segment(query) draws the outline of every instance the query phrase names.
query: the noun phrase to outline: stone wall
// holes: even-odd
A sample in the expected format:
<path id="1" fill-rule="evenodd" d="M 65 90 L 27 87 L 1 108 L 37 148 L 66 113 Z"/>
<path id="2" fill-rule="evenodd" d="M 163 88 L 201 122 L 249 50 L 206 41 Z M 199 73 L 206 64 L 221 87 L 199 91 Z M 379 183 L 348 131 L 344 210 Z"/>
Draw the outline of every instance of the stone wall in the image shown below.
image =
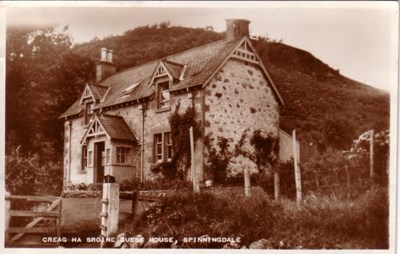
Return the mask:
<path id="1" fill-rule="evenodd" d="M 222 137 L 229 139 L 230 150 L 232 151 L 245 132 L 251 137 L 253 131 L 258 129 L 265 133 L 269 133 L 276 137 L 278 136 L 279 120 L 279 105 L 270 85 L 269 85 L 260 68 L 251 64 L 246 64 L 242 61 L 231 59 L 226 63 L 210 82 L 206 87 L 205 108 L 205 135 L 211 135 L 212 145 L 216 146 L 217 138 Z M 230 162 L 229 168 L 230 174 L 236 174 L 243 171 L 243 167 L 248 167 L 251 172 L 257 172 L 256 165 L 248 159 L 241 156 L 233 158 Z M 246 143 L 248 149 L 252 150 L 247 138 Z"/>
<path id="2" fill-rule="evenodd" d="M 170 132 L 169 117 L 175 110 L 177 104 L 180 103 L 180 113 L 184 112 L 189 107 L 192 105 L 192 99 L 194 102 L 198 118 L 201 122 L 202 116 L 201 112 L 202 104 L 202 94 L 199 90 L 193 97 L 190 93 L 175 94 L 171 95 L 170 103 L 171 105 L 170 109 L 158 109 L 156 101 L 154 99 L 143 106 L 145 107 L 144 114 L 144 161 L 143 170 L 145 180 L 151 180 L 154 176 L 151 172 L 151 167 L 155 165 L 154 160 L 154 135 L 158 133 Z M 142 112 L 139 105 L 134 105 L 110 110 L 102 113 L 114 115 L 122 116 L 137 138 L 141 141 Z M 202 177 L 203 157 L 203 151 L 201 142 L 197 141 L 195 153 L 195 158 L 196 170 L 199 176 Z M 135 170 L 134 177 L 139 178 L 140 176 L 140 144 L 139 144 L 134 155 L 136 163 L 134 164 L 135 168 L 131 170 Z M 190 176 L 190 171 L 188 175 Z"/>

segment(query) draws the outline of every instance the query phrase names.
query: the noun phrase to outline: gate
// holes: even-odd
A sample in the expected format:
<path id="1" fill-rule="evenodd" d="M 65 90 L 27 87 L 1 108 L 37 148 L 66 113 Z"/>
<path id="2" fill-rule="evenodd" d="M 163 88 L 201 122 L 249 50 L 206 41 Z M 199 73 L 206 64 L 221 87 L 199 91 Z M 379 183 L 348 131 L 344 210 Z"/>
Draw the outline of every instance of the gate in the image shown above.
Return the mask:
<path id="1" fill-rule="evenodd" d="M 5 233 L 6 239 L 5 243 L 6 247 L 55 247 L 59 246 L 59 242 L 55 243 L 44 243 L 42 240 L 43 237 L 61 237 L 61 219 L 62 199 L 58 197 L 26 196 L 6 195 L 6 217 L 7 217 Z M 19 221 L 15 219 L 13 222 L 12 218 L 32 218 L 30 222 L 24 226 L 19 225 L 15 226 L 8 225 L 8 221 L 11 224 L 15 224 L 15 222 L 20 222 L 17 224 L 21 224 L 21 220 Z M 11 209 L 15 201 L 19 201 L 26 207 L 33 207 L 29 210 Z M 27 236 L 36 236 L 26 240 Z M 48 225 L 50 221 L 54 225 Z M 44 203 L 46 206 L 42 207 Z M 37 204 L 42 204 L 41 206 Z"/>

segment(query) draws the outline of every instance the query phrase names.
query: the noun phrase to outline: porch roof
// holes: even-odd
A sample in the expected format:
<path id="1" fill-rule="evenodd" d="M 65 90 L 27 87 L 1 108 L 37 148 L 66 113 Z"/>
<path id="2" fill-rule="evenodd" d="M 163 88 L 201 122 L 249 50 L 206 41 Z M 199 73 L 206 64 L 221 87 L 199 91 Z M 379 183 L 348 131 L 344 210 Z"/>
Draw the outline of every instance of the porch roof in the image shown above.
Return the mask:
<path id="1" fill-rule="evenodd" d="M 104 114 L 98 116 L 98 119 L 101 124 L 104 128 L 105 131 L 111 140 L 115 140 L 130 141 L 134 142 L 138 140 L 137 139 L 125 121 L 123 117 L 119 116 L 109 115 Z"/>
<path id="2" fill-rule="evenodd" d="M 96 137 L 99 135 L 105 134 L 111 141 L 120 141 L 137 142 L 138 140 L 129 127 L 125 121 L 123 117 L 119 116 L 102 114 L 104 115 L 94 114 L 92 119 L 81 141 L 82 145 L 88 137 Z"/>

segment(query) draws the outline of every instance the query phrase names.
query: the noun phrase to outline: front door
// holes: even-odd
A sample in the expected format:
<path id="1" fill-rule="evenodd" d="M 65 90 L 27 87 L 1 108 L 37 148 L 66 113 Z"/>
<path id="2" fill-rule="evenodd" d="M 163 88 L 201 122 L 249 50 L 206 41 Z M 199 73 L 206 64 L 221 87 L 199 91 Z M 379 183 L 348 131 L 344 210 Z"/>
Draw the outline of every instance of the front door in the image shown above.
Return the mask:
<path id="1" fill-rule="evenodd" d="M 94 182 L 98 183 L 102 183 L 103 182 L 104 174 L 105 151 L 105 143 L 103 142 L 99 142 L 94 144 L 95 145 L 94 162 Z"/>

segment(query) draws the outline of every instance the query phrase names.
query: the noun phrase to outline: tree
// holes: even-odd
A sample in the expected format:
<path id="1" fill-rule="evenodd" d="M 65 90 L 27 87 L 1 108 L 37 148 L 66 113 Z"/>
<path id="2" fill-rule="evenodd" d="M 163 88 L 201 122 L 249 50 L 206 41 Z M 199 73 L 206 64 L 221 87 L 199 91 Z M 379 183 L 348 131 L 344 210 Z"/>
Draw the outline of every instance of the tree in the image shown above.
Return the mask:
<path id="1" fill-rule="evenodd" d="M 42 161 L 53 161 L 62 159 L 62 121 L 58 120 L 58 116 L 78 97 L 83 88 L 84 84 L 92 79 L 92 61 L 71 52 L 72 42 L 70 37 L 62 33 L 55 32 L 53 28 L 8 28 L 7 35 L 6 63 L 7 67 L 6 80 L 6 145 L 8 155 L 13 148 L 21 146 L 21 153 L 38 153 Z"/>

